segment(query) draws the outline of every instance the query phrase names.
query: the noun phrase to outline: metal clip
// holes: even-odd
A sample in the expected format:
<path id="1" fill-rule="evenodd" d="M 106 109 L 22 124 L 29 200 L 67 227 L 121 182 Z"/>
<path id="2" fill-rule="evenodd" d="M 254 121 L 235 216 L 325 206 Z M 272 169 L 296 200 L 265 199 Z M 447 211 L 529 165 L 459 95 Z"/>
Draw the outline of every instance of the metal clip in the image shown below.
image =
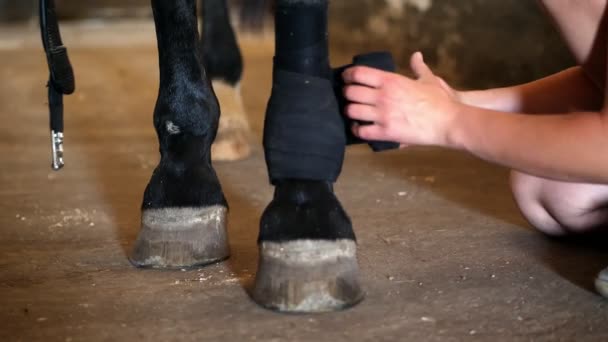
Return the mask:
<path id="1" fill-rule="evenodd" d="M 63 156 L 63 132 L 56 132 L 53 130 L 51 130 L 52 155 L 52 166 L 53 170 L 57 170 L 61 169 L 64 165 Z"/>

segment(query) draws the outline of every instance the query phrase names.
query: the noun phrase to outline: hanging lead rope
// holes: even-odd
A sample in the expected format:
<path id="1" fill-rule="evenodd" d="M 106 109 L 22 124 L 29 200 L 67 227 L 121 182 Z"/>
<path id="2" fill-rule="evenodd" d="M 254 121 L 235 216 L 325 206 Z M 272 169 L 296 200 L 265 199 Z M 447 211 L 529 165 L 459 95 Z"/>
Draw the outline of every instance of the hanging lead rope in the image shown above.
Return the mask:
<path id="1" fill-rule="evenodd" d="M 62 43 L 55 9 L 54 0 L 39 0 L 40 23 L 42 39 L 50 73 L 48 84 L 48 95 L 52 152 L 52 168 L 57 171 L 64 166 L 63 157 L 63 95 L 68 95 L 74 92 L 75 88 L 74 74 L 68 57 L 67 50 Z"/>

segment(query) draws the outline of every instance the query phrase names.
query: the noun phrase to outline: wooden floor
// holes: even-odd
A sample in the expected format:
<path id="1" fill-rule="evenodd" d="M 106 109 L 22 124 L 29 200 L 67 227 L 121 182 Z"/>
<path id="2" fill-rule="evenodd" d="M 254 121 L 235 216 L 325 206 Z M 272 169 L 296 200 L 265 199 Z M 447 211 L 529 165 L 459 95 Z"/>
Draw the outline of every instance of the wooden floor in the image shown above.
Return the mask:
<path id="1" fill-rule="evenodd" d="M 133 269 L 125 257 L 139 230 L 139 209 L 144 188 L 159 158 L 151 117 L 158 86 L 156 52 L 150 25 L 122 31 L 121 26 L 103 29 L 76 26 L 65 28 L 77 77 L 77 93 L 66 99 L 66 167 L 59 172 L 51 172 L 45 88 L 47 68 L 34 31 L 10 29 L 0 33 L 0 208 L 0 341 L 249 341 L 456 341 L 460 340 L 499 341 L 608 341 L 608 303 L 592 291 L 593 275 L 608 264 L 606 243 L 566 243 L 550 240 L 531 230 L 520 216 L 508 190 L 507 171 L 451 151 L 419 148 L 376 155 L 363 147 L 350 148 L 336 191 L 353 220 L 359 241 L 359 258 L 367 296 L 361 304 L 345 312 L 317 315 L 282 315 L 260 308 L 249 299 L 246 290 L 255 274 L 257 261 L 256 239 L 260 214 L 271 198 L 260 142 L 263 113 L 269 93 L 272 47 L 269 39 L 243 38 L 246 71 L 242 92 L 253 123 L 254 156 L 241 162 L 215 164 L 230 204 L 229 234 L 232 257 L 225 263 L 190 271 L 161 271 Z M 342 63 L 348 51 L 339 51 L 333 59 Z"/>

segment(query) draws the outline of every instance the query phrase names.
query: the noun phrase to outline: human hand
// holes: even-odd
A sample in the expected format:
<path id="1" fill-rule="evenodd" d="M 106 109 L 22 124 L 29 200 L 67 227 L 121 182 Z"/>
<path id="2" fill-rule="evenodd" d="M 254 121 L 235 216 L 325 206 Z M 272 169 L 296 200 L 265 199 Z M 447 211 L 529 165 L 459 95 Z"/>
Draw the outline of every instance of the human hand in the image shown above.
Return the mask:
<path id="1" fill-rule="evenodd" d="M 352 119 L 371 122 L 367 125 L 354 124 L 352 128 L 354 135 L 366 140 L 394 141 L 400 143 L 404 146 L 411 145 L 435 145 L 448 147 L 452 145 L 450 137 L 450 131 L 460 104 L 457 92 L 450 87 L 444 80 L 434 75 L 424 61 L 421 53 L 417 52 L 411 56 L 410 64 L 416 80 L 398 74 L 361 66 L 352 67 L 344 71 L 343 76 L 345 83 L 344 94 L 349 103 L 346 108 L 346 114 Z"/>

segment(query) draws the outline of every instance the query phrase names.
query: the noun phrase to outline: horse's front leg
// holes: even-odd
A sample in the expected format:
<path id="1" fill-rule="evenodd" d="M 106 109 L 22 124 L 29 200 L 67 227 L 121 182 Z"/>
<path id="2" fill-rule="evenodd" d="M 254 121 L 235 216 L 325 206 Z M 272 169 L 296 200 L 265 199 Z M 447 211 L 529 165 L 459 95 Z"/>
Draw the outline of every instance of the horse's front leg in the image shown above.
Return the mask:
<path id="1" fill-rule="evenodd" d="M 247 157 L 250 153 L 249 137 L 250 129 L 242 101 L 240 83 L 243 70 L 243 63 L 241 54 L 230 19 L 226 0 L 203 0 L 202 7 L 203 28 L 201 41 L 204 63 L 207 74 L 212 83 L 222 109 L 222 114 L 219 125 L 218 135 L 212 147 L 212 159 L 217 160 L 235 160 Z"/>
<path id="2" fill-rule="evenodd" d="M 359 282 L 355 237 L 350 220 L 333 191 L 333 184 L 339 176 L 343 161 L 346 141 L 345 132 L 331 80 L 332 73 L 329 63 L 327 22 L 328 0 L 278 0 L 275 13 L 276 51 L 274 62 L 273 88 L 266 115 L 264 138 L 265 154 L 271 183 L 275 186 L 274 198 L 262 215 L 259 238 L 260 260 L 253 295 L 254 300 L 264 306 L 277 310 L 293 312 L 312 312 L 338 310 L 355 304 L 364 297 Z"/>
<path id="3" fill-rule="evenodd" d="M 158 43 L 160 78 L 160 87 L 153 120 L 159 141 L 161 158 L 144 193 L 141 229 L 130 258 L 134 265 L 142 267 L 177 268 L 207 264 L 227 258 L 229 254 L 226 232 L 227 205 L 219 182 L 211 163 L 211 146 L 216 134 L 219 118 L 218 102 L 202 67 L 198 38 L 196 8 L 196 0 L 152 0 L 152 4 Z"/>

